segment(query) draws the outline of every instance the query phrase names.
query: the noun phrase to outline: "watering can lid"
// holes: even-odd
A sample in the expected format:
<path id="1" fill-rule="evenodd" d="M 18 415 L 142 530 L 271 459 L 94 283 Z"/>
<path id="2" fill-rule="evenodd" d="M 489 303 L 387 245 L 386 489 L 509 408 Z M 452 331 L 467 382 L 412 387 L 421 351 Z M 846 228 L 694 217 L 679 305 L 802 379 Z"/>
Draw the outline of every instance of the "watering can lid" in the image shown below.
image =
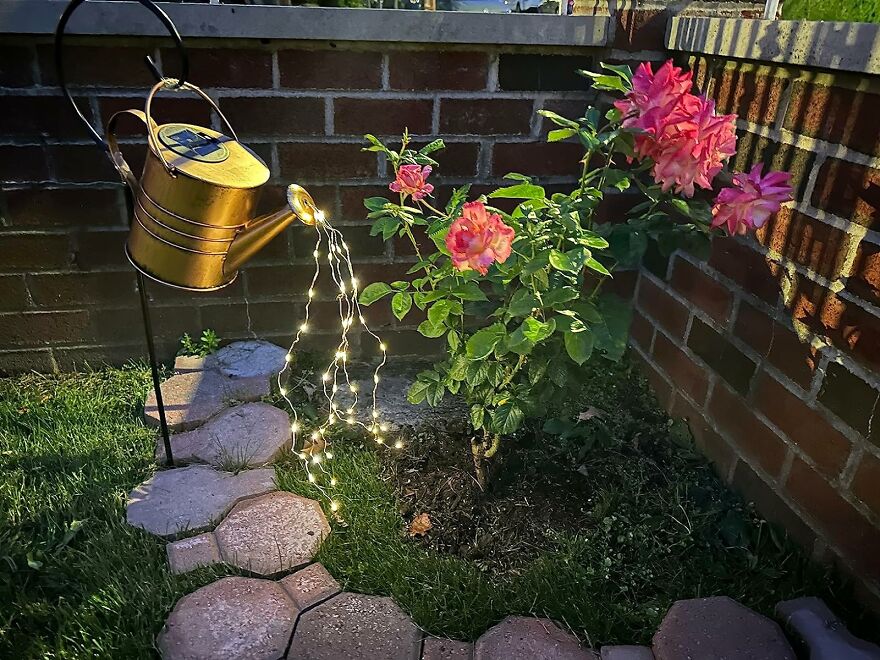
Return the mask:
<path id="1" fill-rule="evenodd" d="M 212 129 L 185 123 L 172 123 L 162 125 L 155 129 L 155 144 L 159 151 L 157 155 L 178 173 L 219 187 L 246 189 L 259 187 L 268 181 L 270 172 L 263 160 L 247 147 L 234 139 Z"/>

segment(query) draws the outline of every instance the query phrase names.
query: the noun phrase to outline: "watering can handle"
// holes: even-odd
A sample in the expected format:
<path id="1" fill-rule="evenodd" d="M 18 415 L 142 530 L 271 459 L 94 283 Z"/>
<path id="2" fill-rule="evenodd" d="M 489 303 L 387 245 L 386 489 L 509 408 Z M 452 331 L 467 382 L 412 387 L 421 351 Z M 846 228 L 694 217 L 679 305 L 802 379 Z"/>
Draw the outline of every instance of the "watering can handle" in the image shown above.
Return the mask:
<path id="1" fill-rule="evenodd" d="M 136 194 L 140 187 L 139 181 L 134 175 L 118 146 L 115 130 L 119 118 L 124 115 L 131 115 L 140 120 L 147 128 L 148 135 L 152 135 L 156 129 L 156 123 L 141 110 L 130 109 L 117 112 L 110 117 L 106 129 L 106 139 L 108 147 L 108 151 L 114 166 L 122 178 L 124 183 L 129 187 L 133 194 Z"/>
<path id="2" fill-rule="evenodd" d="M 185 82 L 181 84 L 176 79 L 163 79 L 152 88 L 147 98 L 145 108 L 145 122 L 148 126 L 148 141 L 151 148 L 159 157 L 169 174 L 175 177 L 175 167 L 165 159 L 156 137 L 156 125 L 151 116 L 151 108 L 153 99 L 156 93 L 163 89 L 190 91 L 195 93 L 210 104 L 219 117 L 232 139 L 238 142 L 237 136 L 233 128 L 216 103 L 200 88 L 190 83 Z"/>

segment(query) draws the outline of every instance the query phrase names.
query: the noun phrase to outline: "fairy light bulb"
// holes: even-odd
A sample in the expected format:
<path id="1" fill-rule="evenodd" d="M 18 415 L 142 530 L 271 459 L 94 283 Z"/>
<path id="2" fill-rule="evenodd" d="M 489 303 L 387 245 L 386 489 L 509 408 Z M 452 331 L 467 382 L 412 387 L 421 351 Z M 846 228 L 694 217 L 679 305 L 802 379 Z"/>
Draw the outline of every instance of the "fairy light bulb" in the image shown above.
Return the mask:
<path id="1" fill-rule="evenodd" d="M 308 330 L 308 324 L 304 322 L 304 323 L 301 324 L 299 329 L 300 329 L 301 332 L 307 332 Z"/>
<path id="2" fill-rule="evenodd" d="M 330 376 L 331 377 L 329 372 L 326 372 L 322 374 L 322 381 L 326 382 L 330 380 Z"/>
<path id="3" fill-rule="evenodd" d="M 314 250 L 313 253 L 314 258 L 316 258 L 316 259 L 320 257 L 320 253 L 318 250 Z"/>
<path id="4" fill-rule="evenodd" d="M 330 507 L 331 511 L 335 512 L 339 510 L 340 506 L 338 502 L 336 500 L 332 500 L 330 503 Z"/>
<path id="5" fill-rule="evenodd" d="M 300 452 L 296 455 L 302 460 L 306 460 L 308 458 L 306 453 L 304 452 Z"/>
<path id="6" fill-rule="evenodd" d="M 282 396 L 286 396 L 288 392 L 287 388 L 281 387 L 279 390 L 279 391 Z"/>
<path id="7" fill-rule="evenodd" d="M 298 422 L 293 422 L 291 425 L 291 430 L 293 433 L 297 433 L 299 431 L 300 427 L 300 426 Z"/>
<path id="8" fill-rule="evenodd" d="M 324 455 L 325 455 L 325 458 L 329 460 L 333 458 L 333 456 L 332 452 L 328 451 L 326 451 Z"/>
<path id="9" fill-rule="evenodd" d="M 373 379 L 374 383 L 378 384 L 380 379 L 379 378 L 378 374 L 374 374 Z"/>
<path id="10" fill-rule="evenodd" d="M 318 431 L 313 431 L 310 437 L 312 441 L 317 441 L 320 437 L 320 435 Z"/>
<path id="11" fill-rule="evenodd" d="M 382 444 L 384 444 L 384 438 L 380 437 L 382 436 L 377 436 L 376 438 L 376 442 L 381 445 Z"/>
<path id="12" fill-rule="evenodd" d="M 380 430 L 384 432 L 388 431 L 388 425 L 386 424 L 380 424 Z"/>
<path id="13" fill-rule="evenodd" d="M 338 482 L 336 478 L 337 477 L 331 477 L 330 481 L 330 485 L 332 486 L 336 486 Z"/>
<path id="14" fill-rule="evenodd" d="M 358 391 L 358 387 L 357 383 L 351 383 L 349 387 L 350 391 L 354 393 L 355 393 Z"/>
<path id="15" fill-rule="evenodd" d="M 309 473 L 308 476 L 308 481 L 311 483 L 315 483 L 316 479 L 315 475 L 313 473 Z"/>
<path id="16" fill-rule="evenodd" d="M 358 281 L 356 277 L 352 277 L 351 280 L 351 284 L 352 288 L 357 288 L 358 284 Z"/>
<path id="17" fill-rule="evenodd" d="M 385 352 L 387 350 L 387 346 L 385 343 L 381 342 L 380 341 L 379 348 L 382 352 Z"/>
<path id="18" fill-rule="evenodd" d="M 311 460 L 314 465 L 321 464 L 322 458 L 320 454 L 316 454 L 314 455 L 313 455 Z"/>
<path id="19" fill-rule="evenodd" d="M 404 446 L 402 441 L 401 440 L 397 440 L 394 445 L 395 449 L 402 449 L 403 447 Z"/>
<path id="20" fill-rule="evenodd" d="M 308 296 L 310 299 L 315 297 L 315 293 L 314 289 L 310 288 L 308 291 Z"/>
<path id="21" fill-rule="evenodd" d="M 338 391 L 338 385 L 334 383 L 331 389 L 332 389 L 332 392 L 335 393 Z"/>
<path id="22" fill-rule="evenodd" d="M 377 410 L 373 410 L 372 412 L 372 416 L 374 419 L 379 417 L 379 413 Z"/>
<path id="23" fill-rule="evenodd" d="M 291 353 L 287 353 L 285 357 L 285 361 L 289 363 L 290 362 L 293 360 L 293 354 Z"/>

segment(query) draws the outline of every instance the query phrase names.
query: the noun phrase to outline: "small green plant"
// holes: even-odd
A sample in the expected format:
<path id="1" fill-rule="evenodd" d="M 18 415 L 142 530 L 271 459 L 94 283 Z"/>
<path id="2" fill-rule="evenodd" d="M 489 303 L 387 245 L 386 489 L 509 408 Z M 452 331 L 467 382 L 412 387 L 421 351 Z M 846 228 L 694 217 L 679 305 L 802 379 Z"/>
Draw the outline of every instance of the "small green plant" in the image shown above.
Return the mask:
<path id="1" fill-rule="evenodd" d="M 218 350 L 220 341 L 219 337 L 215 331 L 211 329 L 206 329 L 201 334 L 199 338 L 194 340 L 188 333 L 184 333 L 180 341 L 180 348 L 177 355 L 195 356 L 204 357 Z"/>

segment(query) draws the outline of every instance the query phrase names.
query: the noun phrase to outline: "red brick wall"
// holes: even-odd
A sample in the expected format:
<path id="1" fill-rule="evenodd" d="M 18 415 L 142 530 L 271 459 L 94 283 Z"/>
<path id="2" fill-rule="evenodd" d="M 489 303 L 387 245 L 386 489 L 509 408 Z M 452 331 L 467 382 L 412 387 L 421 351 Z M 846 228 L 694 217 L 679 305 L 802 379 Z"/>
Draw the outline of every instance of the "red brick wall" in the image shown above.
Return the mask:
<path id="1" fill-rule="evenodd" d="M 414 259 L 409 246 L 368 236 L 363 197 L 387 193 L 388 167 L 377 154 L 361 151 L 363 132 L 391 138 L 408 127 L 417 144 L 442 136 L 448 146 L 433 179 L 442 202 L 454 185 L 473 182 L 475 192 L 486 192 L 511 170 L 539 174 L 546 185 L 572 184 L 581 150 L 574 144 L 545 144 L 546 124 L 535 112 L 543 107 L 577 115 L 591 97 L 575 69 L 597 66 L 601 51 L 478 47 L 458 48 L 321 43 L 204 42 L 191 41 L 191 79 L 215 98 L 243 140 L 265 159 L 273 174 L 264 196 L 264 210 L 282 205 L 284 185 L 295 182 L 305 185 L 348 237 L 361 281 L 402 277 Z M 0 48 L 0 372 L 68 370 L 86 361 L 119 363 L 145 354 L 134 275 L 122 252 L 127 229 L 122 191 L 116 173 L 73 118 L 56 86 L 51 44 L 6 40 Z M 149 291 L 155 306 L 155 327 L 163 357 L 172 356 L 180 334 L 213 327 L 225 340 L 256 334 L 286 344 L 302 312 L 311 265 L 312 239 L 305 229 L 288 230 L 251 261 L 234 284 L 217 293 L 191 294 L 151 284 Z M 157 50 L 171 71 L 175 54 L 145 41 L 71 40 L 68 75 L 88 117 L 101 124 L 116 110 L 141 106 L 150 81 L 142 63 L 143 54 Z M 418 321 L 412 314 L 405 325 L 399 323 L 379 304 L 368 315 L 396 356 L 435 350 L 413 330 Z M 154 103 L 159 121 L 188 121 L 220 128 L 217 117 L 199 100 L 168 94 Z M 136 127 L 126 128 L 124 149 L 134 166 L 143 162 L 144 141 Z M 331 340 L 338 324 L 332 302 L 321 302 L 315 324 Z"/>
<path id="2" fill-rule="evenodd" d="M 737 170 L 759 161 L 792 172 L 797 198 L 752 238 L 715 239 L 708 263 L 680 254 L 669 260 L 650 260 L 639 276 L 632 342 L 662 402 L 674 415 L 688 418 L 698 444 L 726 480 L 757 504 L 766 516 L 783 524 L 818 557 L 839 560 L 861 578 L 876 599 L 880 568 L 880 424 L 874 424 L 880 392 L 880 192 L 880 79 L 707 59 L 699 56 L 681 59 L 697 71 L 698 86 L 715 99 L 721 111 L 740 114 Z"/>

